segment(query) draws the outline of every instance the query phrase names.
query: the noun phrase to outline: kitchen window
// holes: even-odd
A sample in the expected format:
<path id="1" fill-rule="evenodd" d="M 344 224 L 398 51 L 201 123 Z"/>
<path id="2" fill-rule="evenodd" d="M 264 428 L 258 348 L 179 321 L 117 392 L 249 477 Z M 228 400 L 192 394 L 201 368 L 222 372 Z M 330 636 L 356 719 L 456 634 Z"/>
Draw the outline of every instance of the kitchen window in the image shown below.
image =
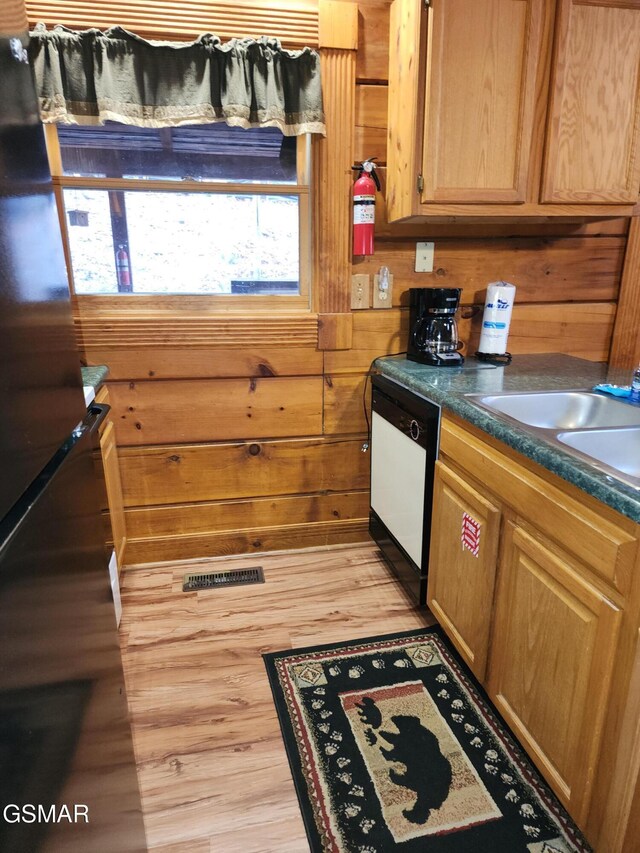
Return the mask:
<path id="1" fill-rule="evenodd" d="M 108 122 L 103 125 L 47 125 L 46 132 L 72 286 L 76 296 L 154 296 L 160 299 L 175 295 L 212 297 L 221 308 L 250 304 L 302 308 L 309 306 L 310 251 L 309 136 L 288 137 L 275 127 L 244 129 L 217 123 L 153 129 Z"/>

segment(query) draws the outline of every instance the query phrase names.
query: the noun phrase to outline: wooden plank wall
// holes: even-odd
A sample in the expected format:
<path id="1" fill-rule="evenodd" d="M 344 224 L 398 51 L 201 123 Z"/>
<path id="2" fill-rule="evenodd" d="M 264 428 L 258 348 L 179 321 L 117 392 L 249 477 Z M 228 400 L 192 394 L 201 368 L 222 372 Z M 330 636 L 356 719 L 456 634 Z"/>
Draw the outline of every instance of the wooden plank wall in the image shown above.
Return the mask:
<path id="1" fill-rule="evenodd" d="M 119 451 L 128 535 L 126 563 L 241 553 L 358 541 L 365 539 L 368 506 L 368 456 L 361 452 L 361 426 L 341 423 L 336 413 L 336 390 L 344 397 L 345 388 L 333 389 L 330 378 L 324 376 L 323 353 L 312 347 L 262 348 L 254 344 L 252 350 L 208 348 L 94 348 L 86 345 L 87 361 L 110 366 L 109 388 Z"/>
<path id="2" fill-rule="evenodd" d="M 157 331 L 157 344 L 148 336 L 137 346 L 134 336 L 86 324 L 82 332 L 87 363 L 110 365 L 109 387 L 115 417 L 128 529 L 127 564 L 359 541 L 367 537 L 369 455 L 360 451 L 366 434 L 362 405 L 365 376 L 373 357 L 405 350 L 408 322 L 407 291 L 410 286 L 462 286 L 466 316 L 483 303 L 487 283 L 504 277 L 518 286 L 509 345 L 514 353 L 559 351 L 597 360 L 606 359 L 609 351 L 628 230 L 627 220 L 605 220 L 594 223 L 387 225 L 382 201 L 378 206 L 376 256 L 353 261 L 352 272 L 372 275 L 385 263 L 395 277 L 392 309 L 353 311 L 352 343 L 349 349 L 323 351 L 311 343 L 273 336 L 262 346 L 255 336 L 231 344 L 182 341 Z M 358 2 L 359 34 L 356 69 L 354 148 L 356 159 L 375 156 L 385 165 L 389 2 L 382 0 Z M 432 274 L 412 272 L 416 239 L 435 240 L 435 266 Z M 472 352 L 480 321 L 481 312 L 460 321 L 461 334 Z"/>

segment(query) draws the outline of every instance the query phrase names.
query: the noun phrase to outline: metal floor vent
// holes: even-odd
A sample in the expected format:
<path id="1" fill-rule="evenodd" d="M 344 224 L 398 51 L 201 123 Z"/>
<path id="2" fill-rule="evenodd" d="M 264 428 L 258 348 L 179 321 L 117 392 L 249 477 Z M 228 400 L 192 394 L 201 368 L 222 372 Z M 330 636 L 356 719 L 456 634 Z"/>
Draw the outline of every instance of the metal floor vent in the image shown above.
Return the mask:
<path id="1" fill-rule="evenodd" d="M 193 591 L 226 587 L 261 583 L 265 583 L 263 568 L 259 566 L 254 568 L 207 573 L 185 574 L 183 584 L 183 592 Z"/>

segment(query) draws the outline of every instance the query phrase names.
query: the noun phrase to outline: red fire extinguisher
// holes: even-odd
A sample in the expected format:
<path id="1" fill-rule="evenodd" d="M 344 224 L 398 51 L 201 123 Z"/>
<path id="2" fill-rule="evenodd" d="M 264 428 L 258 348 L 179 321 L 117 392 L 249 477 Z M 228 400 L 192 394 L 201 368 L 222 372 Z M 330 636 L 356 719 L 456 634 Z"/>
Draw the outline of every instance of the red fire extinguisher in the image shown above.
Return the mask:
<path id="1" fill-rule="evenodd" d="M 358 172 L 358 177 L 353 185 L 353 254 L 357 256 L 373 255 L 374 251 L 375 197 L 376 189 L 380 191 L 380 183 L 375 170 L 374 157 L 365 161 L 358 166 L 352 166 L 353 170 Z"/>
<path id="2" fill-rule="evenodd" d="M 120 245 L 116 255 L 116 263 L 117 285 L 119 292 L 132 292 L 131 276 L 129 258 L 127 251 L 124 245 Z"/>

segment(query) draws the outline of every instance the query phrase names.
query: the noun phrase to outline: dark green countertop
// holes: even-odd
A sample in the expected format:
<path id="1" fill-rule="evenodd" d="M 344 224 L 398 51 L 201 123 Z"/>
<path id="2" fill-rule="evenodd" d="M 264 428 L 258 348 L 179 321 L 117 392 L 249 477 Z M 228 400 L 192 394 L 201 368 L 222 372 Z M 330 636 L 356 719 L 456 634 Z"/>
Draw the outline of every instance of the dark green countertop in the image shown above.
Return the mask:
<path id="1" fill-rule="evenodd" d="M 477 369 L 477 362 L 471 358 L 463 368 L 435 368 L 409 361 L 404 356 L 379 358 L 374 365 L 377 371 L 407 388 L 433 401 L 519 452 L 548 470 L 636 522 L 640 522 L 640 489 L 616 479 L 564 451 L 524 425 L 517 425 L 474 405 L 465 394 L 491 394 L 510 391 L 539 391 L 589 389 L 605 380 L 619 384 L 629 384 L 630 375 L 609 370 L 607 365 L 561 355 L 515 355 L 511 365 L 489 369 Z"/>
<path id="2" fill-rule="evenodd" d="M 99 365 L 97 366 L 81 367 L 83 385 L 92 387 L 96 392 L 105 380 L 108 374 L 108 367 L 104 365 Z"/>

